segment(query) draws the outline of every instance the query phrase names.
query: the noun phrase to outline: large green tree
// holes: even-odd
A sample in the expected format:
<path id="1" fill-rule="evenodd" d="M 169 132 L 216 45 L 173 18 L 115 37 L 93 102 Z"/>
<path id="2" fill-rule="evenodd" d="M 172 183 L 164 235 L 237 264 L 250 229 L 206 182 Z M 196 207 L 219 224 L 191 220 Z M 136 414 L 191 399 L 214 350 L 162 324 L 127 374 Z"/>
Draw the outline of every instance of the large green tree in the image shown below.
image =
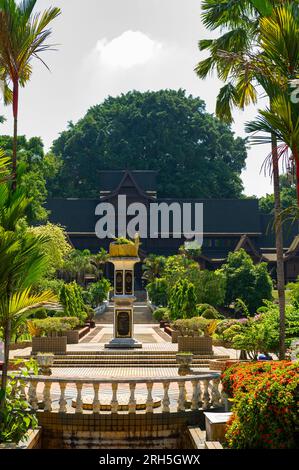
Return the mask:
<path id="1" fill-rule="evenodd" d="M 230 127 L 206 112 L 204 102 L 198 98 L 187 96 L 183 90 L 163 90 L 156 92 L 142 92 L 133 91 L 115 98 L 110 97 L 101 104 L 91 108 L 83 119 L 76 124 L 70 124 L 68 130 L 64 131 L 53 145 L 53 152 L 61 157 L 63 165 L 59 177 L 48 185 L 52 195 L 67 197 L 97 197 L 99 193 L 99 171 L 108 169 L 155 170 L 159 171 L 158 188 L 159 196 L 184 197 L 223 198 L 227 197 L 234 198 L 240 197 L 242 192 L 241 172 L 245 165 L 246 153 L 245 142 L 240 138 L 235 138 Z"/>
<path id="2" fill-rule="evenodd" d="M 226 279 L 226 296 L 225 301 L 228 306 L 239 299 L 245 303 L 248 309 L 251 314 L 255 313 L 258 308 L 262 306 L 264 300 L 268 300 L 272 299 L 272 282 L 270 276 L 267 271 L 267 267 L 266 263 L 254 264 L 250 256 L 242 248 L 236 252 L 229 253 L 227 261 L 220 270 L 224 275 Z"/>
<path id="3" fill-rule="evenodd" d="M 60 165 L 59 159 L 52 153 L 45 154 L 42 140 L 38 137 L 33 137 L 28 139 L 24 136 L 18 136 L 18 157 L 19 165 L 18 169 L 19 183 L 26 193 L 27 197 L 31 198 L 31 203 L 28 207 L 28 217 L 30 222 L 41 222 L 46 220 L 48 215 L 44 205 L 46 201 L 48 193 L 46 186 L 46 180 L 51 180 L 58 173 Z M 1 134 L 0 139 L 0 148 L 4 151 L 6 155 L 12 158 L 13 150 L 13 137 Z"/>

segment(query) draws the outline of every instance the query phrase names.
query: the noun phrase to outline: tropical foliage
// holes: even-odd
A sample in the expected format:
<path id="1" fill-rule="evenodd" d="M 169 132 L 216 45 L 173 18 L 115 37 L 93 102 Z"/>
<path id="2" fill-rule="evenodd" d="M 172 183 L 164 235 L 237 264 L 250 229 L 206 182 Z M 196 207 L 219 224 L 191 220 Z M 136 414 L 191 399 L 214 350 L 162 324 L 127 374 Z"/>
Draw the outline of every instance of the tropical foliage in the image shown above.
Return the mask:
<path id="1" fill-rule="evenodd" d="M 269 363 L 238 364 L 228 369 L 223 373 L 222 382 L 225 392 L 234 399 L 233 414 L 228 424 L 228 429 L 226 435 L 226 443 L 229 448 L 240 449 L 278 449 L 298 448 L 298 436 L 297 431 L 299 423 L 298 416 L 299 363 L 276 362 Z"/>
<path id="2" fill-rule="evenodd" d="M 33 11 L 37 0 L 24 0 L 20 3 L 15 0 L 0 0 L 0 78 L 4 83 L 4 96 L 6 103 L 12 102 L 14 123 L 14 130 L 12 160 L 13 190 L 16 188 L 17 168 L 17 145 L 18 123 L 19 101 L 19 88 L 24 86 L 30 80 L 33 71 L 32 66 L 32 59 L 39 59 L 44 65 L 45 63 L 41 57 L 44 52 L 52 49 L 52 45 L 46 44 L 51 34 L 50 24 L 60 13 L 60 8 L 50 7 L 42 13 L 34 13 Z"/>
<path id="3" fill-rule="evenodd" d="M 71 123 L 68 130 L 63 132 L 53 145 L 53 151 L 62 161 L 62 167 L 59 176 L 48 184 L 49 190 L 57 197 L 98 197 L 98 171 L 103 170 L 123 169 L 138 170 L 155 170 L 159 172 L 157 187 L 159 195 L 173 197 L 238 198 L 242 192 L 241 172 L 245 164 L 246 152 L 244 140 L 235 137 L 228 126 L 220 122 L 205 111 L 205 106 L 202 100 L 189 96 L 182 90 L 163 90 L 156 92 L 148 92 L 142 93 L 135 91 L 116 97 L 109 97 L 102 104 L 90 108 L 85 117 L 75 124 Z M 82 158 L 82 148 L 84 148 L 84 158 Z M 172 177 L 168 178 L 171 170 Z"/>
<path id="4" fill-rule="evenodd" d="M 63 284 L 59 295 L 59 299 L 63 307 L 63 315 L 70 317 L 78 317 L 80 324 L 84 324 L 87 316 L 85 305 L 83 298 L 82 288 L 75 282 L 68 284 Z"/>
<path id="5" fill-rule="evenodd" d="M 264 262 L 254 266 L 254 264 L 250 256 L 246 253 L 244 249 L 241 249 L 236 252 L 229 253 L 227 261 L 223 266 L 221 270 L 225 277 L 226 281 L 226 293 L 225 302 L 228 305 L 240 298 L 246 305 L 250 313 L 255 313 L 258 308 L 263 304 L 263 300 L 270 300 L 272 297 L 272 281 L 267 271 L 267 266 Z"/>

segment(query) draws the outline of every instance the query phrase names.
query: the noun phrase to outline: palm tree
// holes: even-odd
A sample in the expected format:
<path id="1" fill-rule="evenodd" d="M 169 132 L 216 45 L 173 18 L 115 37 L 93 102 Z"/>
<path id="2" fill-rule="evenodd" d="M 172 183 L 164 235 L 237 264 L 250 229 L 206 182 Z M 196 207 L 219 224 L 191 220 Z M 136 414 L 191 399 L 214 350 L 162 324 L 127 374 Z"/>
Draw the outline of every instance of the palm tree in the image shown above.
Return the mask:
<path id="1" fill-rule="evenodd" d="M 99 280 L 103 275 L 103 269 L 105 265 L 108 261 L 110 257 L 109 253 L 103 248 L 101 248 L 99 252 L 95 255 L 91 255 L 90 260 L 90 264 L 95 268 L 95 272 L 97 280 Z"/>
<path id="2" fill-rule="evenodd" d="M 46 237 L 33 235 L 28 231 L 24 232 L 19 225 L 20 221 L 24 217 L 30 201 L 23 193 L 21 187 L 11 192 L 11 181 L 3 181 L 0 185 L 0 309 L 0 328 L 4 341 L 4 361 L 1 380 L 0 403 L 0 420 L 5 401 L 10 343 L 12 334 L 18 326 L 32 310 L 45 306 L 49 308 L 58 308 L 57 300 L 53 293 L 49 291 L 35 295 L 31 291 L 31 286 L 45 274 L 48 263 L 47 255 L 45 255 L 44 246 L 48 241 Z M 7 160 L 0 157 L 0 173 L 6 173 Z"/>
<path id="3" fill-rule="evenodd" d="M 260 21 L 264 15 L 274 14 L 275 10 L 274 6 L 280 4 L 280 0 L 271 2 L 243 0 L 232 2 L 227 0 L 220 3 L 216 0 L 205 0 L 203 4 L 203 21 L 208 28 L 213 29 L 220 27 L 230 28 L 227 32 L 217 39 L 199 41 L 200 50 L 209 50 L 210 56 L 198 64 L 195 70 L 200 78 L 204 78 L 215 69 L 220 79 L 227 82 L 221 89 L 217 98 L 216 112 L 219 118 L 229 123 L 233 122 L 232 113 L 233 106 L 243 109 L 246 105 L 257 102 L 257 85 L 261 86 L 269 97 L 271 102 L 273 97 L 280 91 L 278 86 L 274 79 L 273 69 L 269 70 L 262 59 L 264 50 L 260 49 L 253 55 L 252 51 L 256 50 L 260 29 Z M 285 355 L 285 288 L 282 227 L 281 218 L 281 204 L 280 195 L 278 154 L 276 136 L 272 134 L 271 142 L 272 148 L 272 167 L 275 207 L 275 223 L 277 263 L 277 282 L 280 316 L 280 358 L 283 359 Z"/>
<path id="4" fill-rule="evenodd" d="M 143 266 L 143 278 L 149 282 L 151 282 L 157 278 L 161 277 L 163 270 L 165 266 L 166 259 L 165 257 L 152 254 L 150 254 L 145 260 Z"/>
<path id="5" fill-rule="evenodd" d="M 13 189 L 16 189 L 17 155 L 18 115 L 19 105 L 19 86 L 23 87 L 31 77 L 32 71 L 32 67 L 31 62 L 33 58 L 37 58 L 47 67 L 40 54 L 51 49 L 51 45 L 45 43 L 51 34 L 51 29 L 48 28 L 49 24 L 60 14 L 60 9 L 55 7 L 47 9 L 42 13 L 33 13 L 34 8 L 37 0 L 23 0 L 20 3 L 15 0 L 0 0 L 0 78 L 5 85 L 6 102 L 12 100 L 13 108 L 14 129 L 13 146 L 12 170 L 13 180 Z M 12 97 L 9 91 L 10 85 L 12 88 Z"/>

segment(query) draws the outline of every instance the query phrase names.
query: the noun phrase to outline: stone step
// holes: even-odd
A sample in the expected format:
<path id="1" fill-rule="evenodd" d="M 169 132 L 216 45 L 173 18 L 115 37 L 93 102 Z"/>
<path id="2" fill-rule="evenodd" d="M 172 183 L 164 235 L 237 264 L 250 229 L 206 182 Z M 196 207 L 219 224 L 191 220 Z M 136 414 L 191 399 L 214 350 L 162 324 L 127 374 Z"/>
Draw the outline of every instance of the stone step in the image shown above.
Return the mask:
<path id="1" fill-rule="evenodd" d="M 85 363 L 74 363 L 62 364 L 58 363 L 58 364 L 54 363 L 52 367 L 53 368 L 80 368 L 85 367 L 83 368 L 107 367 L 111 368 L 116 367 L 128 367 L 128 368 L 133 366 L 140 365 L 141 364 L 127 364 L 119 363 L 111 365 L 112 364 L 92 363 L 89 362 Z M 190 367 L 199 368 L 209 368 L 209 364 L 205 363 L 201 364 L 194 364 Z M 163 368 L 171 368 L 178 367 L 177 364 L 172 364 L 164 363 L 166 364 L 162 364 Z M 157 367 L 157 364 L 151 364 L 145 363 L 147 364 L 142 364 L 143 367 L 149 368 L 153 368 Z M 161 365 L 158 366 L 161 367 Z"/>
<path id="2" fill-rule="evenodd" d="M 55 358 L 58 359 L 74 359 L 78 358 L 91 359 L 97 359 L 101 358 L 114 360 L 127 358 L 128 360 L 135 359 L 145 359 L 145 358 L 153 360 L 157 358 L 163 358 L 161 359 L 172 357 L 175 359 L 177 352 L 175 351 L 152 352 L 148 351 L 140 352 L 122 351 L 120 354 L 119 350 L 114 353 L 109 350 L 102 350 L 104 351 L 80 353 L 69 352 L 65 355 L 56 355 Z M 229 355 L 193 355 L 193 361 L 197 359 L 207 359 L 211 360 L 216 359 L 229 359 Z"/>
<path id="3" fill-rule="evenodd" d="M 93 361 L 81 359 L 75 359 L 77 360 L 69 361 L 59 360 L 54 361 L 55 365 L 59 364 L 63 364 L 67 366 L 71 364 L 88 364 L 101 365 L 106 364 L 115 366 L 124 365 L 147 365 L 160 366 L 166 364 L 170 364 L 174 365 L 177 364 L 176 360 L 156 360 L 150 362 L 146 360 L 142 361 L 135 361 L 117 360 L 119 361 L 95 360 Z M 210 364 L 209 359 L 205 359 L 192 362 L 192 365 L 201 364 Z"/>

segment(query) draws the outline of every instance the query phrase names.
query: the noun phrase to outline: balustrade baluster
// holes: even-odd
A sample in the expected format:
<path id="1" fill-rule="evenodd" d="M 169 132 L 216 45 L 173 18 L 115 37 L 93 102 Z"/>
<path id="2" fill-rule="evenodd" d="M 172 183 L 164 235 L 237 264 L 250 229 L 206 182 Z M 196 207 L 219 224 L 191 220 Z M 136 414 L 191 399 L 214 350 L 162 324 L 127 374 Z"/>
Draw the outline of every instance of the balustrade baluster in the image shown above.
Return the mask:
<path id="1" fill-rule="evenodd" d="M 180 381 L 178 385 L 179 385 L 179 389 L 178 406 L 178 411 L 185 411 L 186 392 L 185 383 L 184 381 Z"/>
<path id="2" fill-rule="evenodd" d="M 51 388 L 52 383 L 49 381 L 46 382 L 45 383 L 43 392 L 44 410 L 46 412 L 51 412 L 52 410 L 51 390 Z"/>
<path id="3" fill-rule="evenodd" d="M 129 385 L 130 391 L 129 406 L 128 404 L 129 413 L 136 413 L 136 401 L 135 397 L 136 383 L 130 383 Z"/>
<path id="4" fill-rule="evenodd" d="M 61 413 L 65 413 L 67 410 L 67 401 L 65 397 L 65 392 L 67 384 L 63 382 L 60 382 L 59 384 L 60 388 L 60 392 L 59 407 L 59 412 Z"/>
<path id="5" fill-rule="evenodd" d="M 200 403 L 200 381 L 197 379 L 191 381 L 193 388 L 193 392 L 191 404 L 191 410 L 198 410 Z"/>
<path id="6" fill-rule="evenodd" d="M 164 395 L 162 403 L 162 412 L 165 413 L 169 413 L 170 411 L 170 407 L 169 390 L 170 382 L 164 382 L 163 385 L 164 391 Z"/>
<path id="7" fill-rule="evenodd" d="M 119 407 L 117 395 L 118 388 L 118 384 L 117 382 L 113 382 L 112 385 L 112 393 L 111 408 L 111 412 L 113 413 L 117 413 L 118 411 L 118 405 Z"/>
<path id="8" fill-rule="evenodd" d="M 148 413 L 152 413 L 153 411 L 153 409 L 154 401 L 152 396 L 153 382 L 147 381 L 146 386 L 147 384 L 147 390 L 148 392 L 146 404 L 146 412 Z"/>
<path id="9" fill-rule="evenodd" d="M 35 380 L 31 380 L 30 383 L 28 393 L 29 402 L 31 406 L 34 411 L 38 410 L 37 390 L 37 388 L 38 382 Z"/>
<path id="10" fill-rule="evenodd" d="M 100 409 L 99 392 L 100 384 L 96 383 L 93 384 L 94 392 L 93 408 L 93 412 L 96 413 L 100 413 Z"/>
<path id="11" fill-rule="evenodd" d="M 76 406 L 75 413 L 77 413 L 78 414 L 83 412 L 83 407 L 82 394 L 82 390 L 83 384 L 81 383 L 76 383 L 77 396 L 76 399 Z"/>
<path id="12" fill-rule="evenodd" d="M 216 379 L 213 379 L 212 382 L 213 386 L 212 389 L 212 403 L 213 407 L 217 407 L 220 406 L 221 402 L 221 396 L 219 391 L 220 379 L 220 378 Z"/>
<path id="13" fill-rule="evenodd" d="M 206 380 L 203 380 L 204 387 L 203 396 L 203 409 L 205 409 L 209 408 L 210 404 L 209 384 L 209 379 L 204 379 Z"/>

